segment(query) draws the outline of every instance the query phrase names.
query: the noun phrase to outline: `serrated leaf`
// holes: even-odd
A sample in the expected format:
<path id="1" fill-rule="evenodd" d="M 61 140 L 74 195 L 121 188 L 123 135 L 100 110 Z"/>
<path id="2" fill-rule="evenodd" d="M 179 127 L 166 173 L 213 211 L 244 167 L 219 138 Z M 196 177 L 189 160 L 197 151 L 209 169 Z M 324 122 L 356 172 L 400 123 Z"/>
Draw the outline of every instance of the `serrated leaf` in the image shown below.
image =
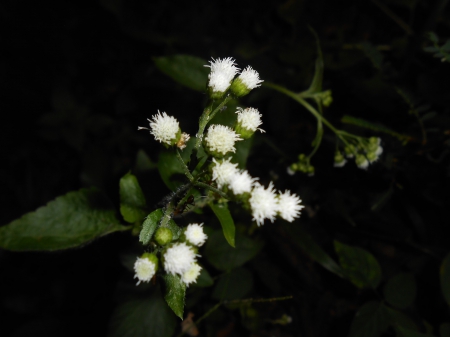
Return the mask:
<path id="1" fill-rule="evenodd" d="M 235 225 L 232 217 L 229 211 L 226 203 L 215 204 L 213 203 L 209 203 L 210 208 L 211 208 L 218 219 L 222 227 L 223 233 L 225 238 L 230 245 L 230 246 L 235 247 Z"/>
<path id="2" fill-rule="evenodd" d="M 393 306 L 397 308 L 402 309 L 409 307 L 414 301 L 417 289 L 416 283 L 413 274 L 409 273 L 399 273 L 390 279 L 386 284 L 384 288 L 384 296 L 387 302 Z"/>
<path id="3" fill-rule="evenodd" d="M 377 337 L 381 335 L 390 325 L 390 318 L 385 306 L 381 302 L 375 301 L 371 301 L 366 303 L 357 311 L 351 325 L 350 330 L 349 337 Z"/>
<path id="4" fill-rule="evenodd" d="M 183 315 L 185 302 L 185 298 L 186 286 L 185 284 L 178 275 L 166 274 L 163 277 L 165 284 L 164 298 L 166 302 L 175 314 L 181 319 L 183 319 Z"/>
<path id="5" fill-rule="evenodd" d="M 144 195 L 140 187 L 136 177 L 132 173 L 128 173 L 121 178 L 119 183 L 120 189 L 120 211 L 125 221 L 129 223 L 134 223 L 141 220 L 145 217 L 146 213 L 146 203 Z"/>
<path id="6" fill-rule="evenodd" d="M 172 151 L 164 151 L 160 153 L 158 161 L 158 170 L 162 179 L 166 185 L 169 189 L 174 190 L 178 187 L 183 184 L 184 175 L 184 171 L 183 167 L 179 161 L 176 157 L 176 153 Z M 173 176 L 178 175 L 177 178 Z"/>
<path id="7" fill-rule="evenodd" d="M 191 89 L 202 92 L 205 92 L 210 68 L 204 66 L 208 64 L 208 62 L 200 58 L 188 55 L 173 55 L 175 56 L 163 57 L 157 57 L 153 59 L 157 68 L 177 82 Z"/>
<path id="8" fill-rule="evenodd" d="M 163 213 L 161 209 L 157 209 L 148 215 L 146 219 L 144 221 L 142 225 L 142 228 L 139 237 L 139 241 L 143 243 L 145 245 L 149 243 L 152 237 L 158 226 L 160 220 L 163 215 Z"/>
<path id="9" fill-rule="evenodd" d="M 293 239 L 294 244 L 295 244 L 307 254 L 315 261 L 331 272 L 341 277 L 344 277 L 344 272 L 340 266 L 313 240 L 310 235 L 306 232 L 299 226 L 294 226 L 289 223 L 281 223 L 281 225 L 289 237 Z"/>
<path id="10" fill-rule="evenodd" d="M 351 281 L 356 287 L 361 288 L 370 287 L 374 289 L 377 287 L 381 279 L 381 268 L 374 256 L 367 251 L 361 248 L 349 246 L 334 240 L 335 250 L 339 257 L 340 264 L 345 273 L 345 277 Z"/>
<path id="11" fill-rule="evenodd" d="M 449 306 L 450 304 L 450 252 L 445 258 L 441 266 L 440 271 L 440 277 L 441 287 L 444 297 L 448 304 Z"/>
<path id="12" fill-rule="evenodd" d="M 139 299 L 131 300 L 120 305 L 115 309 L 110 322 L 108 337 L 171 337 L 175 331 L 176 325 L 175 317 L 164 301 L 160 293 L 159 289 L 155 289 L 150 297 Z"/>
<path id="13" fill-rule="evenodd" d="M 253 278 L 251 273 L 246 269 L 242 267 L 239 267 L 221 276 L 213 290 L 211 297 L 218 300 L 233 300 L 242 298 L 249 293 L 253 286 Z"/>
<path id="14" fill-rule="evenodd" d="M 28 213 L 7 225 L 0 228 L 0 247 L 10 250 L 19 251 L 51 251 L 76 247 L 87 243 L 97 238 L 113 232 L 126 230 L 130 228 L 121 225 L 116 217 L 112 203 L 102 192 L 94 188 L 66 193 L 68 194 L 59 197 L 33 212 Z"/>
<path id="15" fill-rule="evenodd" d="M 214 231 L 209 236 L 206 245 L 204 254 L 210 263 L 217 269 L 226 271 L 233 269 L 242 265 L 256 256 L 261 249 L 263 245 L 261 242 L 253 240 L 242 235 L 243 234 L 236 233 L 235 248 L 231 247 L 225 239 L 221 231 Z"/>

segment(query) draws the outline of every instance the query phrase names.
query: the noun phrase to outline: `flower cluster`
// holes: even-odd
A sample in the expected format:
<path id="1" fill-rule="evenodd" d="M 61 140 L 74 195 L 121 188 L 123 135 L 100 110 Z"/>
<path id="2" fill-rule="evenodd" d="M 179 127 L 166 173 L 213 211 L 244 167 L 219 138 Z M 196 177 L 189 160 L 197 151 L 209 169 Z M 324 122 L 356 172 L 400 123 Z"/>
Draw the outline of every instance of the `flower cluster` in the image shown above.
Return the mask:
<path id="1" fill-rule="evenodd" d="M 369 165 L 377 161 L 382 153 L 383 149 L 380 144 L 382 139 L 376 137 L 372 137 L 368 139 L 361 138 L 356 146 L 353 144 L 349 144 L 345 146 L 344 151 L 346 158 L 355 158 L 355 162 L 358 168 L 367 169 Z M 347 161 L 341 153 L 338 150 L 335 155 L 334 167 L 343 167 Z"/>
<path id="2" fill-rule="evenodd" d="M 290 223 L 300 216 L 300 211 L 304 206 L 300 205 L 301 200 L 297 195 L 293 194 L 289 191 L 275 193 L 272 181 L 266 189 L 257 182 L 258 178 L 254 178 L 245 170 L 239 170 L 236 164 L 230 163 L 230 159 L 219 161 L 214 160 L 214 165 L 212 169 L 212 178 L 217 184 L 218 188 L 227 188 L 232 192 L 234 196 L 239 198 L 244 202 L 248 202 L 251 209 L 253 218 L 259 226 L 263 224 L 265 219 L 269 219 L 272 223 L 277 215 Z"/>

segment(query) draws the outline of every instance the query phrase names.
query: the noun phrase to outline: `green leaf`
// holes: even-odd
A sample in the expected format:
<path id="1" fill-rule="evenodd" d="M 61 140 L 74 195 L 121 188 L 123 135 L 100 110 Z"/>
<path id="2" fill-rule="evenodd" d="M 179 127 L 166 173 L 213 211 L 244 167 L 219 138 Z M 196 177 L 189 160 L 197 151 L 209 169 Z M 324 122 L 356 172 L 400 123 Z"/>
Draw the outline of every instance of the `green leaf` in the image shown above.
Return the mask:
<path id="1" fill-rule="evenodd" d="M 355 315 L 351 325 L 350 330 L 349 337 L 378 337 L 389 327 L 390 323 L 390 318 L 385 306 L 381 302 L 375 301 L 371 301 L 364 304 L 358 311 Z"/>
<path id="2" fill-rule="evenodd" d="M 114 208 L 109 199 L 98 189 L 92 188 L 71 192 L 59 197 L 33 212 L 28 213 L 7 225 L 0 228 L 0 247 L 10 250 L 19 251 L 37 251 L 41 250 L 50 251 L 71 248 L 83 245 L 97 238 L 113 232 L 126 230 L 130 228 L 120 225 L 116 217 Z"/>
<path id="3" fill-rule="evenodd" d="M 441 324 L 439 329 L 439 333 L 440 337 L 450 337 L 450 323 L 446 322 L 446 323 Z"/>
<path id="4" fill-rule="evenodd" d="M 261 242 L 253 240 L 244 236 L 240 233 L 236 233 L 235 248 L 232 248 L 225 239 L 221 231 L 214 231 L 209 236 L 206 245 L 204 254 L 210 263 L 216 268 L 224 271 L 233 269 L 242 265 L 256 256 L 261 249 L 263 245 Z"/>
<path id="5" fill-rule="evenodd" d="M 361 288 L 370 287 L 374 289 L 377 287 L 381 279 L 381 268 L 374 256 L 372 254 L 361 248 L 349 246 L 334 240 L 335 251 L 338 255 L 341 266 L 345 273 L 345 275 L 356 287 Z"/>
<path id="6" fill-rule="evenodd" d="M 398 327 L 402 327 L 407 329 L 410 330 L 417 331 L 417 327 L 413 320 L 409 317 L 403 313 L 397 310 L 387 307 L 386 308 L 387 310 L 391 319 L 391 324 L 394 328 Z"/>
<path id="7" fill-rule="evenodd" d="M 173 236 L 172 240 L 177 240 L 180 236 L 182 232 L 182 229 L 176 224 L 174 220 L 170 219 L 166 226 L 166 227 L 170 229 L 172 232 Z"/>
<path id="8" fill-rule="evenodd" d="M 141 231 L 139 237 L 139 241 L 146 245 L 149 243 L 152 237 L 158 226 L 160 220 L 163 215 L 163 213 L 161 209 L 157 209 L 148 215 L 144 222 L 143 222 Z"/>
<path id="9" fill-rule="evenodd" d="M 449 253 L 444 260 L 441 266 L 440 271 L 440 277 L 441 287 L 444 297 L 448 304 L 449 306 L 450 304 L 450 253 Z"/>
<path id="10" fill-rule="evenodd" d="M 226 203 L 218 203 L 220 204 L 209 203 L 210 208 L 211 208 L 221 224 L 224 236 L 227 241 L 230 245 L 230 246 L 235 247 L 235 225 L 232 217 L 229 211 Z"/>
<path id="11" fill-rule="evenodd" d="M 205 268 L 202 268 L 202 269 L 199 276 L 198 277 L 196 283 L 193 283 L 192 286 L 195 287 L 209 287 L 213 285 L 214 283 L 214 281 L 208 272 Z"/>
<path id="12" fill-rule="evenodd" d="M 414 301 L 417 289 L 415 280 L 413 274 L 409 273 L 399 273 L 389 280 L 386 284 L 384 288 L 384 298 L 393 306 L 402 309 L 409 307 Z"/>
<path id="13" fill-rule="evenodd" d="M 158 160 L 158 169 L 161 177 L 164 182 L 169 189 L 174 190 L 178 187 L 183 184 L 184 177 L 184 170 L 182 165 L 177 158 L 175 152 L 171 151 L 165 151 L 161 152 Z M 182 177 L 172 177 L 177 174 L 180 175 L 181 173 Z"/>
<path id="14" fill-rule="evenodd" d="M 141 220 L 145 217 L 146 213 L 146 203 L 145 198 L 135 175 L 128 173 L 121 178 L 119 183 L 120 189 L 120 211 L 125 221 L 129 223 L 134 223 Z"/>
<path id="15" fill-rule="evenodd" d="M 205 92 L 210 68 L 204 66 L 208 64 L 206 60 L 192 56 L 186 55 L 173 55 L 175 56 L 163 57 L 157 57 L 153 58 L 156 66 L 165 74 L 177 82 L 191 89 L 202 92 Z"/>
<path id="16" fill-rule="evenodd" d="M 412 330 L 407 329 L 403 327 L 398 326 L 396 329 L 397 330 L 399 334 L 397 335 L 400 337 L 434 337 L 430 335 L 422 333 Z"/>
<path id="17" fill-rule="evenodd" d="M 249 293 L 253 286 L 253 278 L 251 273 L 247 269 L 240 267 L 233 270 L 221 276 L 213 290 L 211 297 L 218 300 L 233 300 L 242 298 Z"/>
<path id="18" fill-rule="evenodd" d="M 155 289 L 151 296 L 139 299 L 131 300 L 120 305 L 115 309 L 110 322 L 108 337 L 170 337 L 175 333 L 176 323 L 175 317 L 164 301 L 160 293 L 159 289 Z"/>
<path id="19" fill-rule="evenodd" d="M 239 168 L 243 169 L 246 167 L 246 163 L 253 143 L 254 135 L 250 138 L 242 141 L 236 142 L 235 147 L 236 147 L 236 151 L 233 155 L 231 160 L 233 163 L 237 163 Z"/>
<path id="20" fill-rule="evenodd" d="M 165 282 L 165 287 L 164 298 L 168 305 L 179 318 L 183 320 L 183 315 L 185 302 L 185 298 L 186 286 L 184 282 L 182 282 L 180 277 L 176 275 L 168 274 L 164 274 L 163 278 Z"/>
<path id="21" fill-rule="evenodd" d="M 292 239 L 294 243 L 314 260 L 327 270 L 341 277 L 344 277 L 344 272 L 340 266 L 313 240 L 310 235 L 303 230 L 300 226 L 294 226 L 289 223 L 281 223 L 280 225 L 282 226 L 288 237 Z"/>
<path id="22" fill-rule="evenodd" d="M 362 119 L 347 115 L 344 115 L 341 120 L 342 123 L 354 125 L 364 128 L 373 130 L 374 131 L 386 133 L 398 138 L 401 141 L 408 141 L 412 138 L 410 136 L 398 133 L 388 128 L 381 124 L 377 123 L 370 122 Z"/>

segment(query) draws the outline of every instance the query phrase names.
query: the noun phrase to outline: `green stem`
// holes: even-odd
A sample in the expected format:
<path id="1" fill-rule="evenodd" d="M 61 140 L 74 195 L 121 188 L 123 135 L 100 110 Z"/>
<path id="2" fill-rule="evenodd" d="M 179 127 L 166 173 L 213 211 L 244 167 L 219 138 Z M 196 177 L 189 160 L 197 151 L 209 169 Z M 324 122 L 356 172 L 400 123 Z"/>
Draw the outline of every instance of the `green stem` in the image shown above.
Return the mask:
<path id="1" fill-rule="evenodd" d="M 182 158 L 180 154 L 178 149 L 176 150 L 177 158 L 181 164 L 183 168 L 185 174 L 191 182 L 195 179 L 194 178 L 190 172 L 189 169 Z"/>
<path id="2" fill-rule="evenodd" d="M 200 187 L 210 190 L 218 194 L 224 198 L 228 200 L 231 199 L 226 194 L 219 190 L 205 183 L 199 182 L 197 182 L 193 185 Z"/>
<path id="3" fill-rule="evenodd" d="M 199 129 L 196 135 L 196 140 L 195 149 L 198 150 L 201 144 L 203 137 L 204 130 L 208 122 L 213 119 L 217 112 L 221 110 L 221 109 L 232 97 L 233 96 L 229 95 L 212 111 L 213 102 L 210 103 L 208 107 L 204 109 L 202 116 L 200 117 L 199 124 Z"/>

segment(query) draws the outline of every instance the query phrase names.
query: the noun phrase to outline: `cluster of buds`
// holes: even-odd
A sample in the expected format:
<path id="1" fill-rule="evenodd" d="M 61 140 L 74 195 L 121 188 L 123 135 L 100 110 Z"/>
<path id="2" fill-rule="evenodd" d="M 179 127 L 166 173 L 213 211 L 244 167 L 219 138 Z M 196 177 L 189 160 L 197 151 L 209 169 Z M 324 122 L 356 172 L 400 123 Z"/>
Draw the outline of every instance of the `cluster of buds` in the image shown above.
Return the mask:
<path id="1" fill-rule="evenodd" d="M 315 170 L 314 165 L 313 167 L 310 163 L 310 158 L 308 157 L 304 154 L 300 154 L 298 157 L 298 161 L 297 162 L 290 165 L 287 169 L 288 174 L 293 175 L 297 172 L 301 172 L 306 174 L 309 176 L 314 176 Z"/>
<path id="2" fill-rule="evenodd" d="M 355 162 L 358 168 L 364 169 L 364 170 L 368 168 L 369 164 L 372 164 L 378 160 L 383 151 L 380 138 L 376 137 L 371 137 L 368 139 L 360 139 L 357 145 L 349 144 L 344 147 L 344 153 L 343 155 L 340 151 L 336 151 L 334 159 L 334 167 L 342 167 L 346 164 L 347 160 L 344 158 L 344 154 L 346 158 L 355 158 Z"/>
<path id="3" fill-rule="evenodd" d="M 159 246 L 164 246 L 161 251 L 161 259 L 163 267 L 166 273 L 180 276 L 181 280 L 188 286 L 192 283 L 195 283 L 202 269 L 197 262 L 198 252 L 198 248 L 206 242 L 207 236 L 203 231 L 203 224 L 198 224 L 194 223 L 188 225 L 183 231 L 178 240 L 172 241 L 173 235 L 170 229 L 165 227 L 161 227 L 156 231 L 154 239 Z M 135 277 L 138 279 L 137 286 L 142 282 L 149 282 L 157 272 L 159 261 L 155 253 L 145 253 L 137 259 L 134 265 Z"/>

